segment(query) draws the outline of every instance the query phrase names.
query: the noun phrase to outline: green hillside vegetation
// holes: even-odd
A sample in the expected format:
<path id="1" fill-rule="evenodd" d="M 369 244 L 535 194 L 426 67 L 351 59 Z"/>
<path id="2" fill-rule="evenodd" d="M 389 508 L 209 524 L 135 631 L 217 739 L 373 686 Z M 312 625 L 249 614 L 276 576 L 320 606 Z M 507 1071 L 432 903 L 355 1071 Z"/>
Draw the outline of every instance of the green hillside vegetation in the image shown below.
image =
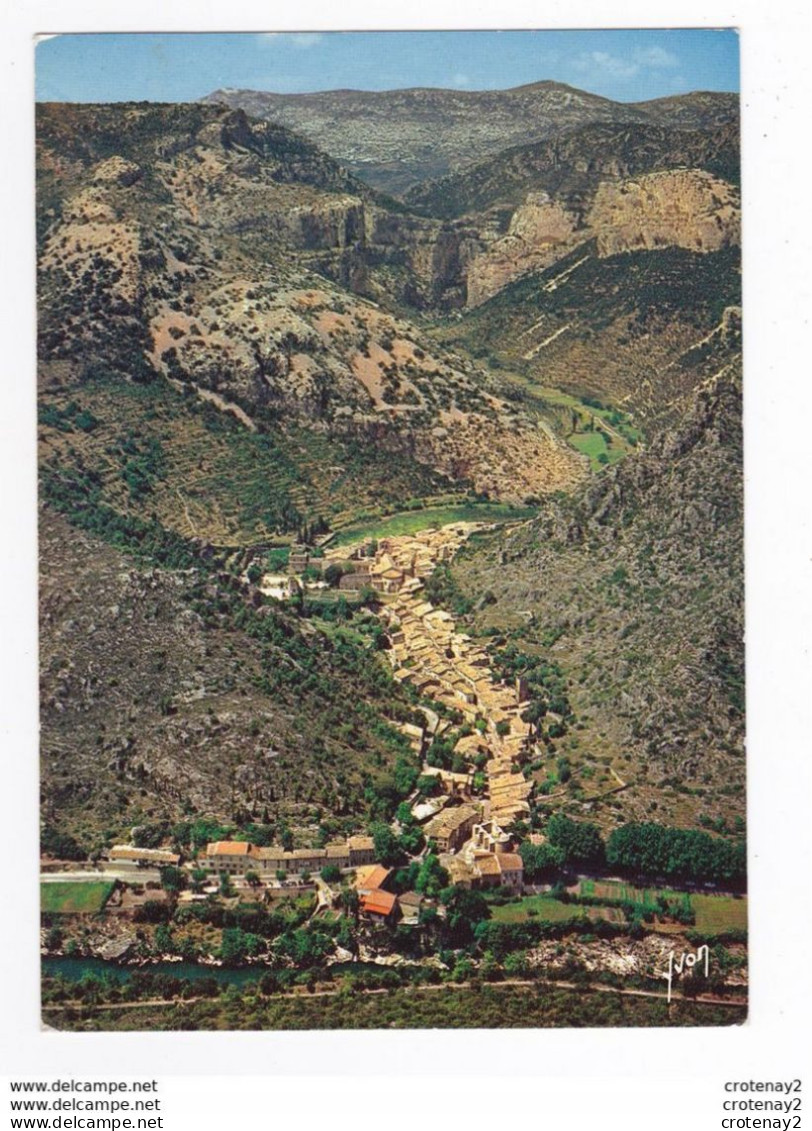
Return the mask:
<path id="1" fill-rule="evenodd" d="M 282 534 L 294 537 L 300 524 L 322 518 L 330 524 L 340 524 L 370 506 L 396 505 L 414 496 L 438 494 L 452 486 L 447 479 L 409 458 L 352 440 L 331 439 L 293 424 L 270 424 L 261 432 L 251 432 L 231 415 L 190 395 L 185 396 L 160 379 L 143 386 L 102 375 L 70 390 L 50 390 L 41 394 L 39 420 L 43 484 L 52 500 L 60 485 L 81 479 L 92 485 L 93 503 L 142 521 L 156 519 L 169 531 L 228 547 L 246 546 Z"/>
<path id="2" fill-rule="evenodd" d="M 511 284 L 491 299 L 435 332 L 443 343 L 465 347 L 471 354 L 528 379 L 533 386 L 552 386 L 578 397 L 593 397 L 607 405 L 631 409 L 641 422 L 673 418 L 675 402 L 683 406 L 693 387 L 733 358 L 741 343 L 734 323 L 700 349 L 694 345 L 723 323 L 726 309 L 741 306 L 740 255 L 738 247 L 702 254 L 677 248 L 620 254 L 599 259 L 587 243 L 549 268 Z M 525 355 L 565 326 L 567 330 L 528 360 Z"/>
<path id="3" fill-rule="evenodd" d="M 46 507 L 41 520 L 39 545 L 50 570 L 43 580 L 42 704 L 43 812 L 54 844 L 68 837 L 88 854 L 125 837 L 134 824 L 207 814 L 238 825 L 262 819 L 278 828 L 303 826 L 313 838 L 322 819 L 337 819 L 336 834 L 389 814 L 415 781 L 418 770 L 410 745 L 389 721 L 419 718 L 405 688 L 393 682 L 368 621 L 348 608 L 348 632 L 335 625 L 328 634 L 294 611 L 255 604 L 196 547 L 179 539 L 175 569 L 155 569 L 155 545 L 145 561 L 103 542 L 100 533 L 138 551 L 137 530 L 115 527 L 91 533 L 72 527 Z M 66 605 L 61 595 L 63 577 L 71 578 L 71 599 Z"/>
<path id="4" fill-rule="evenodd" d="M 410 986 L 370 995 L 348 991 L 328 996 L 290 995 L 267 998 L 254 992 L 229 992 L 214 1000 L 191 1003 L 173 1002 L 170 1006 L 133 1009 L 111 1007 L 98 1011 L 78 1005 L 68 1010 L 44 1008 L 48 1024 L 61 1030 L 88 1031 L 264 1030 L 466 1028 L 523 1028 L 632 1026 L 675 1027 L 740 1024 L 746 1019 L 746 1008 L 711 1007 L 679 1001 L 668 1007 L 662 1002 L 616 994 L 576 991 L 540 984 L 534 987 L 486 985 L 474 992 L 463 986 L 416 992 Z"/>
<path id="5" fill-rule="evenodd" d="M 742 592 L 741 406 L 739 376 L 722 377 L 694 399 L 692 409 L 679 427 L 656 436 L 647 451 L 609 468 L 580 491 L 542 502 L 538 518 L 520 528 L 480 538 L 459 553 L 451 569 L 452 582 L 469 608 L 464 629 L 506 641 L 520 654 L 558 665 L 574 720 L 553 736 L 548 725 L 546 740 L 529 764 L 544 809 L 577 813 L 594 798 L 601 798 L 596 812 L 604 828 L 623 819 L 660 821 L 682 826 L 735 827 L 744 820 Z M 486 591 L 496 598 L 486 606 L 475 602 Z"/>

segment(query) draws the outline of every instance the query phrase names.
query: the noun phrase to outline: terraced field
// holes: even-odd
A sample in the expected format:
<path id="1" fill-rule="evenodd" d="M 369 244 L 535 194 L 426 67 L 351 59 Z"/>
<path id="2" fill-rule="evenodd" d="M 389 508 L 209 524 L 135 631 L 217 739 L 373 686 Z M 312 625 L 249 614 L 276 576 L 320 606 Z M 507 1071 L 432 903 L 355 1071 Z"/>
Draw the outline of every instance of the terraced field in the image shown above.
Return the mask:
<path id="1" fill-rule="evenodd" d="M 690 898 L 696 914 L 696 928 L 700 933 L 717 934 L 733 930 L 746 930 L 748 925 L 748 897 L 733 898 L 728 896 L 695 894 Z"/>

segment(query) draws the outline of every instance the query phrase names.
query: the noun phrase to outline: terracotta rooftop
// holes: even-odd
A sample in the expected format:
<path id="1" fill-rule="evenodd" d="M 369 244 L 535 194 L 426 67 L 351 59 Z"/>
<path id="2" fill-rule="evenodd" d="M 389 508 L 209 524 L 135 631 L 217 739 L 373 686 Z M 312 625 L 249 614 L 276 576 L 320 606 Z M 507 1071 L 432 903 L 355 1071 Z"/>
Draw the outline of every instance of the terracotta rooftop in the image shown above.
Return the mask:
<path id="1" fill-rule="evenodd" d="M 390 870 L 379 864 L 373 864 L 358 869 L 356 879 L 356 889 L 366 889 L 372 890 L 381 888 L 383 884 L 390 874 Z"/>
<path id="2" fill-rule="evenodd" d="M 242 856 L 249 855 L 253 846 L 246 842 L 226 841 L 208 843 L 207 850 L 207 856 L 221 855 L 232 856 Z"/>
<path id="3" fill-rule="evenodd" d="M 383 915 L 385 916 L 390 914 L 394 908 L 396 903 L 396 897 L 389 893 L 379 889 L 375 889 L 369 893 L 361 895 L 360 904 L 361 910 L 364 912 Z"/>

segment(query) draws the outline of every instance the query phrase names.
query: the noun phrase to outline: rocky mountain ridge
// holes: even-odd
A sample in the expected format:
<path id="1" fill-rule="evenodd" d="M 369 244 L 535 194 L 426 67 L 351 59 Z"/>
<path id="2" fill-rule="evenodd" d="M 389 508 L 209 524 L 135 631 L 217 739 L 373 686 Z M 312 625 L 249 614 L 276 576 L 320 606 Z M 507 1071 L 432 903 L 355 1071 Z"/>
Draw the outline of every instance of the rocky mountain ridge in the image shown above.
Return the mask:
<path id="1" fill-rule="evenodd" d="M 436 346 L 416 326 L 329 282 L 329 259 L 338 274 L 365 271 L 380 289 L 391 276 L 388 264 L 379 265 L 363 238 L 368 208 L 395 231 L 401 219 L 308 143 L 266 123 L 250 123 L 243 113 L 216 107 L 41 107 L 39 134 L 43 216 L 40 258 L 40 376 L 44 388 L 69 386 L 100 370 L 143 381 L 162 375 L 181 388 L 222 398 L 254 429 L 294 422 L 330 438 L 374 443 L 380 457 L 401 454 L 466 488 L 512 499 L 559 487 L 583 475 L 582 462 L 516 407 L 488 390 L 488 377 L 470 362 Z M 350 278 L 359 291 L 376 289 L 359 278 Z"/>
<path id="2" fill-rule="evenodd" d="M 473 91 L 439 89 L 418 89 L 387 91 L 331 91 L 302 94 L 277 94 L 272 92 L 228 89 L 213 92 L 202 101 L 224 104 L 281 124 L 301 133 L 373 186 L 396 194 L 513 146 L 536 142 L 589 122 L 674 124 L 684 128 L 705 128 L 732 120 L 738 111 L 735 95 L 701 93 L 637 104 L 618 103 L 557 82 L 542 81 L 507 90 Z"/>

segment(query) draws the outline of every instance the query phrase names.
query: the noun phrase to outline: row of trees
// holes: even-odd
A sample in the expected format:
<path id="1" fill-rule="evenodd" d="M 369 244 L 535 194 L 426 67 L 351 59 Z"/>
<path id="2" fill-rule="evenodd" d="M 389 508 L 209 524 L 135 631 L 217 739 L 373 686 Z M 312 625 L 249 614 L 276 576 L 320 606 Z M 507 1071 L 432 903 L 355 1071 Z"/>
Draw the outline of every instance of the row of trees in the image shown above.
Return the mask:
<path id="1" fill-rule="evenodd" d="M 635 876 L 660 876 L 675 880 L 737 885 L 744 881 L 746 873 L 746 847 L 744 841 L 715 837 L 705 832 L 666 827 L 652 822 L 626 824 L 614 830 L 605 843 L 597 826 L 588 822 L 573 820 L 561 814 L 550 817 L 546 829 L 547 840 L 539 846 L 526 841 L 520 847 L 526 878 L 532 881 L 549 879 L 568 867 L 579 866 L 590 868 L 608 867 Z"/>
<path id="2" fill-rule="evenodd" d="M 744 842 L 711 836 L 708 832 L 669 828 L 651 822 L 627 824 L 613 831 L 609 836 L 606 847 L 607 865 L 627 872 L 660 875 L 670 878 L 702 882 L 738 884 L 744 880 L 746 873 L 746 847 Z"/>

